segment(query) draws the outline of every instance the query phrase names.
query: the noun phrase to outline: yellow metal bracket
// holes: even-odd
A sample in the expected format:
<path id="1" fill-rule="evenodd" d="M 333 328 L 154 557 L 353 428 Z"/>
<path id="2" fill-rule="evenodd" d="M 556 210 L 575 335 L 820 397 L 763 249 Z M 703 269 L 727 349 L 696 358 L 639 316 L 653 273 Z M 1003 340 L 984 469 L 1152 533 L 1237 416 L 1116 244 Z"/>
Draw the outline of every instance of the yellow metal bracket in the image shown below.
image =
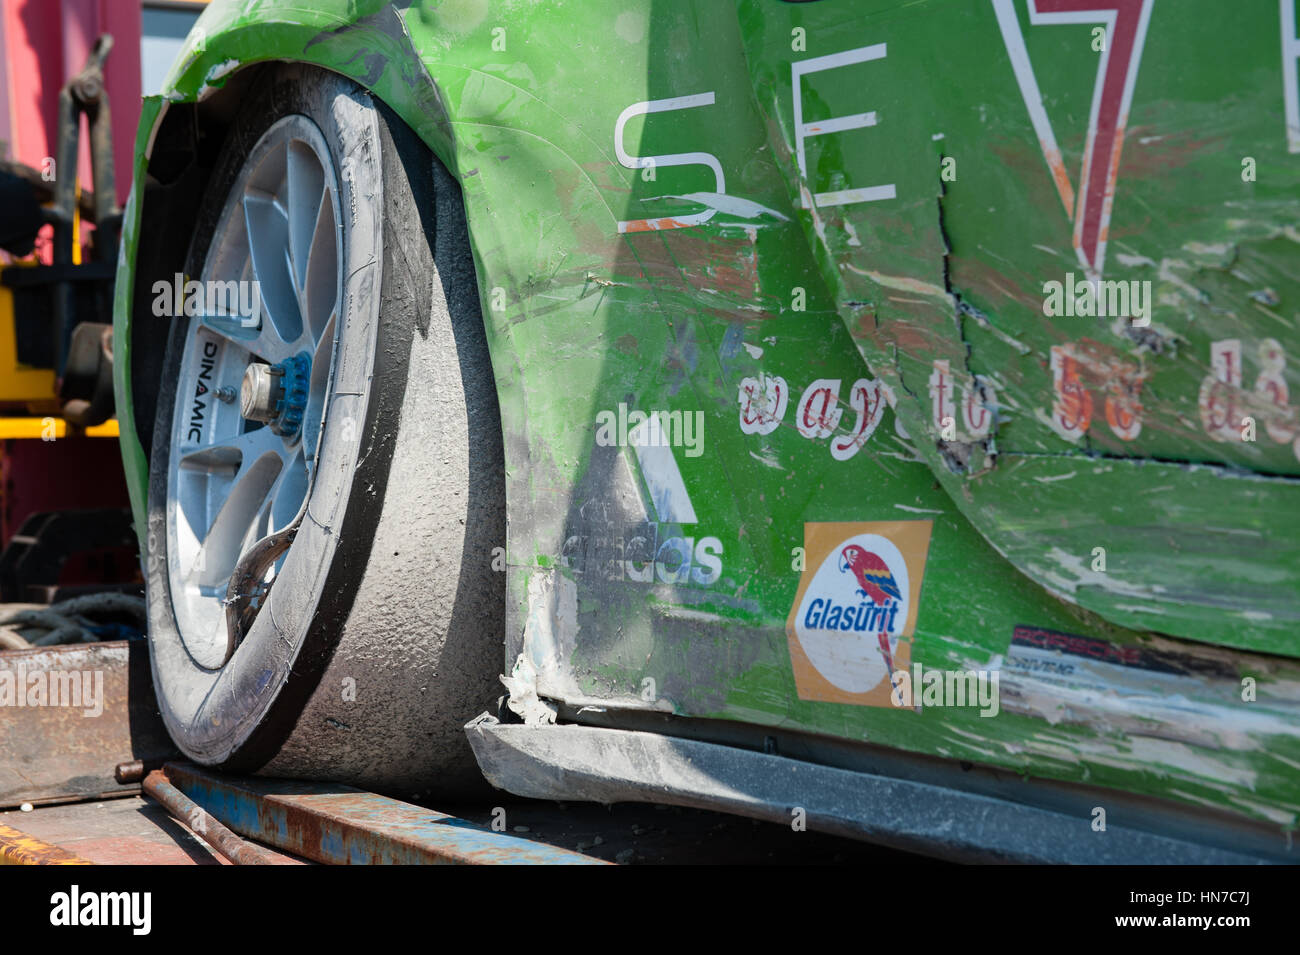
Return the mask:
<path id="1" fill-rule="evenodd" d="M 83 428 L 75 427 L 60 417 L 0 417 L 0 440 L 13 439 L 40 439 L 48 441 L 74 436 L 118 438 L 120 432 L 117 419 L 111 419 L 99 425 Z"/>

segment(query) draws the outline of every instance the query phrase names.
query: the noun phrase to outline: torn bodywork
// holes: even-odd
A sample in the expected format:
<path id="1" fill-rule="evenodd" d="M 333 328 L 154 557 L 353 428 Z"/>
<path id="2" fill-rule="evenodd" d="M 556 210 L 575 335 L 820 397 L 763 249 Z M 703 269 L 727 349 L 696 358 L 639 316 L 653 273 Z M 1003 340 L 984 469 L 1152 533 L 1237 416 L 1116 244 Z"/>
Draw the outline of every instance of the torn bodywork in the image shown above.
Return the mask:
<path id="1" fill-rule="evenodd" d="M 504 559 L 508 599 L 503 667 L 522 732 L 617 712 L 797 732 L 1235 814 L 1288 839 L 1300 812 L 1300 643 L 1296 382 L 1297 160 L 1281 108 L 1300 94 L 1284 86 L 1277 7 L 1242 14 L 1199 2 L 1192 31 L 1172 4 L 1117 0 L 1107 39 L 1125 53 L 1099 60 L 1087 24 L 1044 21 L 1056 0 L 964 0 L 954 3 L 642 0 L 582 14 L 582 64 L 573 65 L 574 25 L 526 6 L 320 1 L 308 12 L 286 2 L 213 3 L 162 99 L 145 108 L 136 181 L 160 165 L 149 148 L 182 115 L 201 117 L 266 60 L 303 60 L 350 76 L 393 107 L 461 181 L 500 400 L 510 516 Z M 1000 675 L 1003 705 L 993 717 L 969 707 L 891 705 L 902 665 Z M 116 314 L 119 350 L 132 348 L 132 265 L 149 244 L 138 191 L 128 206 Z M 121 429 L 139 515 L 145 462 L 135 420 Z M 133 407 L 130 374 L 119 372 L 118 408 Z M 493 781 L 523 792 L 524 778 L 502 769 Z M 1219 64 L 1189 87 L 1189 62 Z M 836 642 L 831 617 L 865 639 Z"/>

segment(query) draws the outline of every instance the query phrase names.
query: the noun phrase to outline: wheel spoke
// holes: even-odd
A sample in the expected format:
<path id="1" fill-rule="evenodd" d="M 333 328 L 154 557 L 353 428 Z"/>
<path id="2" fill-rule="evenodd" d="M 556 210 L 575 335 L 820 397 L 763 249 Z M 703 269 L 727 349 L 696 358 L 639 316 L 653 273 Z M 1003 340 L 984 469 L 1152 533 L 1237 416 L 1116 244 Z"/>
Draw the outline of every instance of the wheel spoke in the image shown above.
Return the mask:
<path id="1" fill-rule="evenodd" d="M 316 453 L 320 427 L 325 410 L 326 394 L 328 390 L 337 324 L 337 315 L 331 314 L 316 345 L 312 360 L 308 405 L 304 417 L 302 434 L 309 469 Z"/>
<path id="2" fill-rule="evenodd" d="M 221 473 L 242 470 L 245 465 L 269 452 L 284 455 L 283 439 L 268 427 L 261 427 L 224 439 L 220 439 L 205 445 L 182 448 L 179 464 L 183 470 L 202 470 Z"/>
<path id="3" fill-rule="evenodd" d="M 213 314 L 204 312 L 198 316 L 200 325 L 214 334 L 227 341 L 254 352 L 260 354 L 260 342 L 263 336 L 261 329 L 256 325 L 250 325 L 245 318 L 237 315 Z"/>
<path id="4" fill-rule="evenodd" d="M 323 204 L 325 193 L 324 172 L 317 157 L 306 143 L 294 140 L 288 146 L 287 185 L 289 220 L 289 253 L 297 286 L 301 289 L 306 287 L 309 257 Z"/>
<path id="5" fill-rule="evenodd" d="M 187 573 L 187 581 L 202 587 L 212 587 L 221 580 L 220 573 L 228 561 L 233 568 L 233 560 L 228 553 L 233 539 L 237 544 L 242 537 L 237 526 L 242 520 L 246 529 L 251 525 L 258 506 L 257 490 L 267 481 L 268 468 L 274 481 L 283 470 L 283 440 L 264 426 L 224 440 L 182 450 L 179 455 L 178 493 L 181 512 L 198 547 Z M 281 459 L 277 466 L 269 462 L 256 471 L 254 465 L 268 457 Z M 210 516 L 215 503 L 213 498 L 226 500 L 214 519 Z M 239 503 L 228 513 L 229 501 L 239 496 Z M 261 489 L 261 501 L 270 493 L 270 484 Z"/>
<path id="6" fill-rule="evenodd" d="M 267 534 L 277 532 L 291 524 L 298 514 L 307 495 L 309 481 L 304 458 L 303 449 L 301 445 L 281 473 L 269 494 L 269 523 Z"/>
<path id="7" fill-rule="evenodd" d="M 202 589 L 220 586 L 227 581 L 244 546 L 247 537 L 284 465 L 282 456 L 274 451 L 268 451 L 242 465 L 226 498 L 203 539 L 189 575 L 192 582 Z"/>
<path id="8" fill-rule="evenodd" d="M 315 341 L 320 343 L 325 330 L 326 319 L 332 316 L 338 309 L 339 286 L 338 263 L 338 239 L 332 195 L 327 191 L 323 197 L 311 242 L 304 284 L 305 313 Z"/>
<path id="9" fill-rule="evenodd" d="M 263 315 L 263 327 L 272 326 L 283 342 L 295 342 L 302 333 L 302 319 L 299 309 L 297 289 L 292 276 L 288 255 L 289 241 L 288 217 L 276 197 L 269 193 L 250 187 L 244 196 L 244 209 L 254 273 L 259 284 Z"/>

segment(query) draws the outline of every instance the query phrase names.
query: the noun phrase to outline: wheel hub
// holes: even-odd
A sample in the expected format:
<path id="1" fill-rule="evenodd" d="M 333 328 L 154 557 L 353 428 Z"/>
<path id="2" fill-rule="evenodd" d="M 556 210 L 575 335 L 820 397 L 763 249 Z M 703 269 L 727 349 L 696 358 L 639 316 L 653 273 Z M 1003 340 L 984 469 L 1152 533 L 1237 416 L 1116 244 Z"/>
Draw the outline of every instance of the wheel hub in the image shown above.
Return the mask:
<path id="1" fill-rule="evenodd" d="M 241 383 L 240 398 L 241 415 L 248 420 L 267 423 L 273 432 L 285 437 L 294 437 L 299 434 L 308 401 L 311 361 L 307 353 L 301 353 L 271 365 L 251 361 L 246 369 Z"/>

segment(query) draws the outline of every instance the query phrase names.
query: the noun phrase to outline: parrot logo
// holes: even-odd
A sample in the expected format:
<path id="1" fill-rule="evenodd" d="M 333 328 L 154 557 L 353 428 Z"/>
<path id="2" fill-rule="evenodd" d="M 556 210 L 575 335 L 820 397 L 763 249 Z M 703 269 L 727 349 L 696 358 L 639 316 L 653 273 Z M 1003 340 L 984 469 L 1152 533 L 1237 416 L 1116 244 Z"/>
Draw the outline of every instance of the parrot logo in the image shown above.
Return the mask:
<path id="1" fill-rule="evenodd" d="M 853 573 L 859 585 L 858 593 L 870 599 L 878 606 L 885 604 L 890 597 L 901 601 L 902 597 L 894 577 L 885 562 L 876 554 L 855 545 L 849 545 L 841 553 L 842 561 L 840 567 L 841 571 Z"/>
<path id="2" fill-rule="evenodd" d="M 856 545 L 848 545 L 841 553 L 840 571 L 852 574 L 859 585 L 857 592 L 882 608 L 890 598 L 902 602 L 901 592 L 890 569 L 881 557 Z M 892 686 L 894 669 L 887 630 L 882 623 L 878 639 Z"/>

